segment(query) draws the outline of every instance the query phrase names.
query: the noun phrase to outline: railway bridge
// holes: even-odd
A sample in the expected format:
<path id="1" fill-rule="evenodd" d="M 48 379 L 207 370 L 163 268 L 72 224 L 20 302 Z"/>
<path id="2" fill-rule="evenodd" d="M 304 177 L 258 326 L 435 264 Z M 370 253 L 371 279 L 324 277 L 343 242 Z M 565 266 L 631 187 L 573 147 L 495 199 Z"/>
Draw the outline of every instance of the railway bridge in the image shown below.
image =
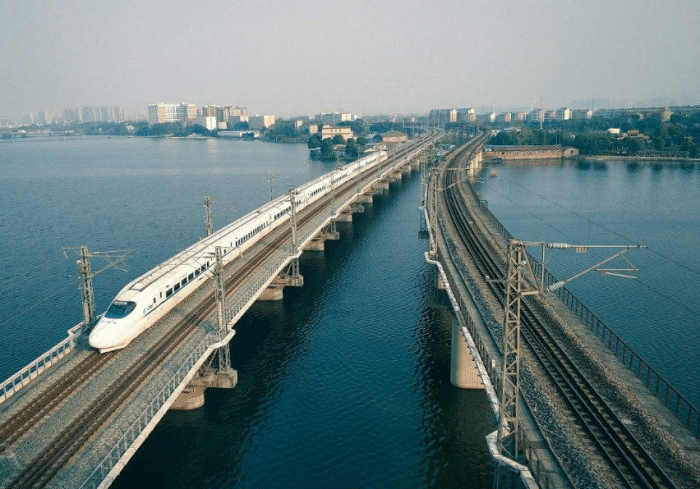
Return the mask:
<path id="1" fill-rule="evenodd" d="M 482 134 L 451 152 L 425 181 L 423 207 L 430 248 L 425 259 L 438 267 L 438 285 L 445 288 L 453 308 L 452 383 L 477 388 L 471 380 L 477 373 L 481 378 L 499 426 L 486 440 L 497 467 L 495 480 L 531 487 L 622 487 L 641 488 L 700 487 L 700 415 L 692 405 L 586 307 L 541 266 L 543 262 L 523 249 L 523 242 L 513 237 L 488 210 L 469 180 L 481 174 L 481 148 L 487 137 Z"/>
<path id="2" fill-rule="evenodd" d="M 362 204 L 372 201 L 372 195 L 388 190 L 390 182 L 401 178 L 402 174 L 418 168 L 427 151 L 442 135 L 433 129 L 421 137 L 395 147 L 384 161 L 331 188 L 320 198 L 277 226 L 251 247 L 230 262 L 124 349 L 99 354 L 88 345 L 87 337 L 91 324 L 81 323 L 70 329 L 65 339 L 0 385 L 0 489 L 20 487 L 108 487 L 166 412 L 172 408 L 194 408 L 204 403 L 203 390 L 209 387 L 233 388 L 238 380 L 226 357 L 236 322 L 256 300 L 281 300 L 284 287 L 303 285 L 297 261 L 303 250 L 322 250 L 324 239 L 337 239 L 336 222 L 351 220 L 353 214 L 364 210 Z"/>

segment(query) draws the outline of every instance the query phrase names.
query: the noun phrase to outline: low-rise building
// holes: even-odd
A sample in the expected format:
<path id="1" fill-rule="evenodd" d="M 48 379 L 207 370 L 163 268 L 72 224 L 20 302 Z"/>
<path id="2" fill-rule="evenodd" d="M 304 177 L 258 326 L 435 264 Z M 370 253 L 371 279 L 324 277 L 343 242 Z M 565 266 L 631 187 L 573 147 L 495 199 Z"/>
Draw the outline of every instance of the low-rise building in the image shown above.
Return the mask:
<path id="1" fill-rule="evenodd" d="M 499 121 L 504 123 L 509 124 L 512 122 L 512 116 L 511 112 L 504 112 L 500 114 L 499 113 L 498 119 Z"/>
<path id="2" fill-rule="evenodd" d="M 555 145 L 493 145 L 486 148 L 485 156 L 505 160 L 547 159 L 560 158 L 567 158 L 579 155 L 579 149 L 572 147 L 563 147 L 559 144 Z"/>
<path id="3" fill-rule="evenodd" d="M 382 142 L 387 143 L 399 143 L 408 141 L 407 135 L 401 132 L 397 131 L 389 131 L 381 134 Z"/>
<path id="4" fill-rule="evenodd" d="M 566 120 L 570 120 L 572 117 L 572 110 L 568 108 L 564 107 L 565 108 L 560 108 L 555 111 L 555 116 L 556 120 L 564 121 Z"/>
<path id="5" fill-rule="evenodd" d="M 591 119 L 593 116 L 593 110 L 591 109 L 574 109 L 576 110 L 572 110 L 572 119 Z"/>
<path id="6" fill-rule="evenodd" d="M 531 123 L 540 123 L 544 122 L 545 118 L 545 110 L 543 109 L 536 109 L 527 114 L 527 121 Z"/>
<path id="7" fill-rule="evenodd" d="M 353 137 L 353 133 L 351 128 L 347 126 L 333 126 L 324 124 L 321 130 L 321 139 L 332 138 L 336 135 L 341 135 L 346 142 L 348 139 Z"/>
<path id="8" fill-rule="evenodd" d="M 256 139 L 261 137 L 261 133 L 259 131 L 251 130 L 237 130 L 233 131 L 218 131 L 218 137 L 227 138 L 254 138 Z"/>

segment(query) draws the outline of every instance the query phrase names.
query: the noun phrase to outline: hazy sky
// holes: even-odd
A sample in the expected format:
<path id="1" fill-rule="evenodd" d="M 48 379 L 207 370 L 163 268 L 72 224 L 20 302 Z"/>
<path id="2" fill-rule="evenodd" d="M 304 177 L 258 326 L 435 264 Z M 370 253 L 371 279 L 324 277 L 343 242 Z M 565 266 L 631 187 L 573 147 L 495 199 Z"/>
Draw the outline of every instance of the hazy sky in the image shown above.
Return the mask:
<path id="1" fill-rule="evenodd" d="M 298 115 L 337 110 L 372 113 L 426 112 L 432 108 L 511 106 L 529 106 L 532 98 L 551 108 L 579 99 L 600 98 L 635 101 L 658 97 L 683 97 L 700 104 L 700 0 L 574 1 L 570 0 L 354 1 L 310 1 L 122 0 L 117 2 L 0 0 L 0 117 L 18 117 L 25 111 L 52 110 L 81 105 L 113 105 L 138 109 L 155 102 L 236 105 L 247 106 L 253 114 Z"/>

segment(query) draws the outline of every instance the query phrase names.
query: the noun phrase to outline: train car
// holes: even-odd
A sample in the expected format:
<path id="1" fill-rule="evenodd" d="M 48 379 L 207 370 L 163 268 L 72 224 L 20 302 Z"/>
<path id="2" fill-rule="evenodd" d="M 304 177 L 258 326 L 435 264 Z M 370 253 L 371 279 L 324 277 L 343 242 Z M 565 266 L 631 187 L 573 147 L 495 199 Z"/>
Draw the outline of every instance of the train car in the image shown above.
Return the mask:
<path id="1" fill-rule="evenodd" d="M 234 260 L 273 229 L 291 217 L 291 203 L 288 196 L 281 196 L 242 217 L 200 241 L 129 283 L 120 291 L 95 326 L 89 336 L 89 345 L 102 353 L 123 348 L 180 303 L 212 276 L 215 262 L 215 247 L 221 246 L 224 264 Z M 360 173 L 386 160 L 388 155 L 384 152 L 377 152 L 324 175 L 297 188 L 295 194 L 295 202 L 299 211 L 321 198 L 333 188 L 343 184 Z"/>

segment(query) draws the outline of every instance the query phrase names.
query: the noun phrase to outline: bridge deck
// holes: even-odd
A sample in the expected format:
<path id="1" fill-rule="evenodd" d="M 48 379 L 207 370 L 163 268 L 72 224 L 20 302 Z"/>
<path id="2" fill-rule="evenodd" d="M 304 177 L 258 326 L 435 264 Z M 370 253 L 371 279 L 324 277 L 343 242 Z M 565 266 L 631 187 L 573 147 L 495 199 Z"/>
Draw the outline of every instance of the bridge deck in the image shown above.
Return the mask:
<path id="1" fill-rule="evenodd" d="M 137 338 L 126 349 L 106 354 L 114 357 L 76 392 L 56 408 L 27 434 L 3 450 L 0 446 L 0 489 L 4 489 L 22 470 L 31 465 L 43 448 L 83 415 L 85 408 L 104 395 L 121 375 L 143 355 L 152 350 L 164 336 L 198 304 L 213 293 L 213 286 L 210 281 L 201 286 L 164 318 Z M 206 348 L 218 340 L 215 310 L 191 332 L 182 344 L 158 366 L 124 404 L 115 408 L 112 416 L 50 482 L 48 487 L 80 487 L 120 439 L 168 384 L 173 382 L 174 373 L 186 366 L 186 374 L 191 376 L 208 356 Z M 72 351 L 30 383 L 0 405 L 0 424 L 21 413 L 29 403 L 58 382 L 63 375 L 76 369 L 86 358 L 98 354 L 87 345 L 87 338 L 82 335 Z M 291 244 L 287 244 L 277 248 L 265 263 L 227 292 L 230 303 L 237 302 L 235 320 L 240 317 L 290 259 Z M 368 192 L 376 179 L 382 177 L 384 172 L 393 171 L 393 162 L 389 160 L 381 172 L 369 170 L 359 186 L 354 182 L 346 184 L 347 193 L 341 198 L 335 197 L 335 214 L 357 198 L 358 192 Z M 247 260 L 280 235 L 290 229 L 286 223 L 273 230 L 239 259 L 234 260 L 226 266 L 224 277 L 229 278 L 246 265 Z M 299 249 L 313 238 L 333 217 L 327 208 L 298 228 Z M 152 412 L 146 427 L 142 422 L 138 427 L 139 439 L 129 445 L 132 452 L 142 442 L 178 394 L 170 385 L 168 392 L 168 401 L 155 417 Z M 184 373 L 178 377 L 177 389 L 183 389 L 190 377 L 183 378 Z M 124 464 L 128 458 L 122 449 L 117 457 Z M 312 206 L 299 216 L 300 220 L 318 206 Z M 122 467 L 117 466 L 108 479 L 118 474 Z M 97 485 L 105 473 L 95 479 Z M 110 480 L 105 480 L 103 485 L 109 485 Z M 331 200 L 329 195 L 322 202 Z"/>
<path id="2" fill-rule="evenodd" d="M 547 306 L 562 326 L 555 331 L 578 360 L 580 367 L 599 383 L 595 386 L 615 405 L 620 417 L 640 441 L 651 446 L 659 464 L 666 466 L 676 481 L 683 481 L 677 487 L 696 487 L 700 480 L 700 444 L 682 424 L 619 359 L 599 338 L 595 336 L 565 304 L 555 298 L 547 300 Z M 451 285 L 470 299 L 459 305 L 462 309 L 472 311 L 475 318 L 471 323 L 472 334 L 492 380 L 500 377 L 501 353 L 496 341 L 501 341 L 503 314 L 503 308 L 489 297 L 488 286 L 462 250 L 454 251 L 460 238 L 449 228 L 445 233 L 447 242 L 442 242 L 441 259 L 454 276 L 459 275 L 468 281 L 463 285 L 459 279 L 450 280 Z M 540 398 L 536 401 L 538 424 L 546 430 L 545 436 L 555 452 L 559 450 L 566 451 L 578 438 L 576 424 L 570 419 L 562 419 L 557 405 L 550 405 L 552 387 L 546 385 L 546 380 L 536 378 L 538 373 L 533 366 L 533 373 L 521 382 L 536 383 Z M 476 217 L 468 224 L 479 229 L 482 242 L 487 243 L 494 255 L 505 257 L 506 242 L 499 229 L 489 218 L 472 191 L 463 191 L 464 206 L 470 208 Z M 557 475 L 556 467 L 543 466 L 545 443 L 535 431 L 526 433 L 521 424 L 523 452 L 529 460 L 529 467 L 541 482 L 548 479 L 551 483 Z M 596 447 L 585 447 L 559 455 L 569 459 L 595 454 Z M 596 463 L 593 457 L 582 463 L 595 468 Z"/>

